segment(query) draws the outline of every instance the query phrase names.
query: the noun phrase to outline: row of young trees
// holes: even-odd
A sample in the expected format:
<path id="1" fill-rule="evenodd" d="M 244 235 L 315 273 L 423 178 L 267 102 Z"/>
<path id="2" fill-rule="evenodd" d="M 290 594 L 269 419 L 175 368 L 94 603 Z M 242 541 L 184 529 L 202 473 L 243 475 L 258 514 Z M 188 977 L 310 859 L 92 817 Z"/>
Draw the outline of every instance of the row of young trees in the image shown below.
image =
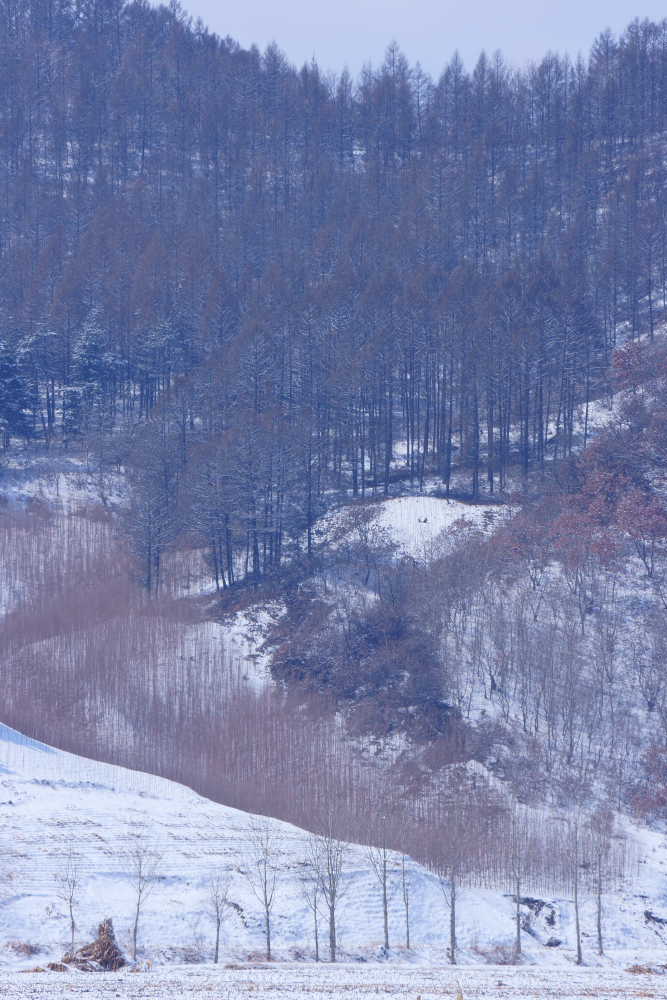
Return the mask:
<path id="1" fill-rule="evenodd" d="M 345 74 L 329 78 L 314 64 L 292 68 L 276 48 L 246 51 L 187 19 L 180 9 L 119 0 L 33 0 L 0 8 L 0 190 L 0 323 L 0 413 L 6 441 L 31 435 L 49 443 L 100 434 L 106 456 L 133 469 L 134 529 L 148 587 L 157 588 L 163 548 L 181 531 L 195 532 L 210 548 L 211 574 L 222 588 L 247 575 L 257 578 L 311 545 L 312 523 L 333 490 L 359 496 L 388 491 L 396 475 L 415 485 L 436 474 L 446 490 L 503 491 L 515 466 L 524 472 L 571 451 L 577 433 L 575 409 L 599 392 L 617 335 L 653 331 L 665 300 L 667 245 L 664 209 L 665 23 L 634 22 L 619 39 L 601 34 L 586 62 L 550 55 L 521 72 L 484 55 L 470 73 L 456 57 L 432 80 L 391 45 L 383 65 L 353 81 Z"/>
<path id="2" fill-rule="evenodd" d="M 148 898 L 160 879 L 160 857 L 156 850 L 143 841 L 139 840 L 121 854 L 120 859 L 127 871 L 126 877 L 132 893 L 133 905 L 133 914 L 131 928 L 131 956 L 133 961 L 137 961 L 140 920 Z M 78 927 L 77 918 L 86 884 L 82 857 L 71 844 L 69 850 L 63 859 L 61 868 L 54 875 L 57 900 L 65 907 L 70 930 L 69 956 L 74 956 L 76 935 Z"/>
<path id="3" fill-rule="evenodd" d="M 555 904 L 525 895 L 537 885 L 543 890 L 550 879 L 561 879 L 559 889 L 572 892 L 577 965 L 583 962 L 580 902 L 583 891 L 592 892 L 595 898 L 597 955 L 604 955 L 604 899 L 610 889 L 624 880 L 628 858 L 625 842 L 615 831 L 613 813 L 603 810 L 584 816 L 578 812 L 569 817 L 543 817 L 519 806 L 503 813 L 495 834 L 505 839 L 497 846 L 506 864 L 505 878 L 515 905 L 515 939 L 512 949 L 500 946 L 503 960 L 522 961 L 522 934 L 532 930 L 530 920 L 544 907 L 555 915 Z M 329 961 L 336 962 L 339 952 L 337 924 L 342 906 L 360 870 L 350 868 L 351 846 L 336 837 L 332 821 L 306 839 L 306 852 L 296 871 L 285 867 L 274 822 L 257 818 L 249 828 L 238 873 L 260 907 L 266 961 L 274 960 L 275 907 L 288 881 L 298 879 L 301 899 L 312 918 L 312 940 L 315 962 L 321 959 L 322 923 L 326 928 Z M 365 860 L 380 895 L 384 955 L 388 955 L 397 934 L 407 952 L 415 946 L 412 907 L 420 890 L 415 879 L 417 870 L 409 857 L 393 854 L 386 842 L 397 830 L 392 816 L 381 816 L 375 822 L 381 845 L 365 848 Z M 463 838 L 473 836 L 477 841 L 481 828 L 468 803 L 457 802 L 455 808 L 448 807 L 449 826 L 441 839 L 442 860 L 434 876 L 442 893 L 449 940 L 448 953 L 450 964 L 458 964 L 457 922 L 461 891 L 477 882 L 478 873 L 469 866 L 473 851 Z M 140 839 L 119 857 L 132 893 L 131 958 L 136 963 L 139 951 L 139 931 L 149 899 L 163 877 L 163 858 L 151 842 Z M 233 898 L 231 873 L 218 871 L 205 880 L 206 908 L 214 929 L 213 963 L 219 963 L 222 928 L 226 922 L 244 912 Z M 66 909 L 70 932 L 70 955 L 74 955 L 78 916 L 85 885 L 81 856 L 71 847 L 55 877 L 57 899 Z M 401 931 L 390 925 L 390 899 L 400 896 Z M 565 823 L 565 837 L 558 823 Z"/>
<path id="4" fill-rule="evenodd" d="M 515 936 L 512 949 L 500 948 L 503 958 L 521 962 L 523 934 L 531 930 L 531 916 L 537 916 L 543 907 L 551 908 L 555 924 L 554 905 L 527 895 L 532 891 L 558 890 L 572 893 L 577 964 L 583 964 L 581 901 L 583 893 L 591 893 L 595 900 L 595 936 L 597 956 L 604 956 L 605 898 L 610 890 L 622 884 L 631 861 L 625 838 L 617 832 L 614 812 L 603 807 L 592 813 L 577 809 L 566 815 L 545 815 L 517 804 L 503 809 L 486 801 L 484 816 L 464 782 L 448 800 L 438 802 L 438 819 L 448 824 L 436 832 L 430 828 L 430 864 L 442 894 L 447 916 L 450 964 L 457 964 L 458 948 L 457 937 L 459 894 L 467 887 L 482 885 L 508 887 L 515 906 Z M 335 963 L 337 954 L 336 920 L 339 907 L 353 884 L 348 870 L 350 847 L 336 837 L 331 816 L 322 833 L 310 836 L 303 870 L 302 895 L 313 917 L 314 960 L 320 961 L 320 920 L 323 915 L 327 923 L 329 959 Z M 365 849 L 366 861 L 380 894 L 384 953 L 390 953 L 390 898 L 400 896 L 401 931 L 391 928 L 392 936 L 399 935 L 407 952 L 414 946 L 411 910 L 420 891 L 415 882 L 415 870 L 410 859 L 389 849 L 398 831 L 395 815 L 389 813 L 375 817 L 371 825 L 378 843 Z M 256 825 L 252 833 L 252 859 L 246 874 L 263 909 L 267 961 L 272 959 L 271 942 L 272 913 L 279 883 L 275 833 L 267 822 Z M 485 852 L 493 852 L 494 875 L 487 881 L 490 870 L 480 863 Z"/>

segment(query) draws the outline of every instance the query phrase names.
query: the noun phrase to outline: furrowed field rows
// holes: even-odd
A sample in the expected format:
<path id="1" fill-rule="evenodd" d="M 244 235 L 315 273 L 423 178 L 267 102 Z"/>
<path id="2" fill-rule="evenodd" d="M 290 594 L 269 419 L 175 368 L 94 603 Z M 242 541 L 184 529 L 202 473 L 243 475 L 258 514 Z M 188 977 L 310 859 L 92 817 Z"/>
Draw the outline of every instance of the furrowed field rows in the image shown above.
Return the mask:
<path id="1" fill-rule="evenodd" d="M 393 965 L 382 968 L 353 965 L 331 966 L 305 964 L 285 966 L 182 967 L 136 974 L 105 975 L 35 974 L 0 976 L 0 992 L 6 998 L 32 997 L 44 1000 L 75 996 L 118 997 L 127 1000 L 207 997 L 213 1000 L 250 996 L 255 1000 L 279 1000 L 283 997 L 344 998 L 351 1000 L 368 1000 L 382 996 L 415 1000 L 432 1000 L 443 997 L 455 998 L 460 987 L 465 1000 L 577 1000 L 593 997 L 602 1000 L 638 998 L 657 1000 L 667 997 L 667 978 L 657 975 L 632 973 L 606 969 L 550 969 L 494 967 L 453 969 L 446 967 L 425 969 Z"/>

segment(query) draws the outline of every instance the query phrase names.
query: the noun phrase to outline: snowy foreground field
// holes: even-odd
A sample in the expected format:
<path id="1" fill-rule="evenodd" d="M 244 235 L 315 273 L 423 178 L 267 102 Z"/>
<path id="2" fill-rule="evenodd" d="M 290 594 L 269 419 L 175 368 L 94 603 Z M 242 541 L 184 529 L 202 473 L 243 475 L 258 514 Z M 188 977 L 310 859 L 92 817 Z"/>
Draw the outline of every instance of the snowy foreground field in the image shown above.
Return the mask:
<path id="1" fill-rule="evenodd" d="M 465 1000 L 505 998 L 532 1000 L 578 1000 L 582 998 L 667 998 L 667 976 L 636 974 L 613 969 L 559 969 L 492 966 L 482 968 L 416 967 L 405 965 L 342 965 L 334 966 L 309 964 L 239 965 L 232 968 L 208 966 L 167 968 L 149 972 L 96 975 L 79 974 L 0 974 L 0 997 L 34 997 L 43 1000 L 77 996 L 118 997 L 124 1000 L 167 1000 L 171 998 L 203 998 L 214 1000 L 248 996 L 256 1000 L 279 1000 L 283 998 L 347 998 L 351 1000 L 376 1000 L 380 996 L 421 1000 L 449 997 L 455 1000 L 460 985 Z"/>
<path id="2" fill-rule="evenodd" d="M 381 995 L 427 1000 L 431 997 L 456 996 L 458 976 L 464 997 L 667 997 L 667 976 L 627 972 L 634 965 L 658 967 L 667 962 L 666 854 L 662 835 L 641 830 L 640 858 L 628 881 L 609 892 L 605 914 L 606 958 L 597 958 L 594 945 L 595 908 L 589 898 L 582 907 L 584 960 L 594 968 L 575 968 L 572 903 L 568 898 L 550 898 L 524 910 L 524 967 L 497 966 L 498 951 L 513 944 L 515 904 L 507 891 L 463 887 L 459 895 L 458 926 L 460 967 L 447 967 L 447 913 L 436 875 L 410 862 L 412 949 L 408 963 L 403 945 L 403 917 L 394 858 L 389 906 L 391 949 L 388 959 L 383 955 L 381 897 L 363 846 L 349 845 L 345 853 L 344 890 L 337 922 L 341 961 L 335 966 L 312 963 L 312 916 L 302 894 L 309 835 L 303 830 L 271 819 L 268 823 L 278 877 L 273 926 L 275 964 L 263 964 L 264 930 L 261 909 L 246 875 L 253 865 L 248 846 L 257 820 L 248 814 L 208 801 L 176 783 L 63 753 L 0 725 L 0 997 L 29 996 L 48 998 L 76 996 L 162 997 L 302 996 L 362 998 Z M 134 903 L 127 850 L 144 843 L 159 853 L 159 872 L 141 914 L 137 970 L 111 974 L 35 971 L 61 959 L 69 944 L 69 921 L 56 885 L 72 849 L 78 860 L 83 884 L 75 907 L 77 945 L 93 940 L 100 920 L 112 917 L 120 946 L 129 956 Z M 212 875 L 221 875 L 228 881 L 231 904 L 221 930 L 221 962 L 212 965 L 213 925 L 207 888 Z"/>

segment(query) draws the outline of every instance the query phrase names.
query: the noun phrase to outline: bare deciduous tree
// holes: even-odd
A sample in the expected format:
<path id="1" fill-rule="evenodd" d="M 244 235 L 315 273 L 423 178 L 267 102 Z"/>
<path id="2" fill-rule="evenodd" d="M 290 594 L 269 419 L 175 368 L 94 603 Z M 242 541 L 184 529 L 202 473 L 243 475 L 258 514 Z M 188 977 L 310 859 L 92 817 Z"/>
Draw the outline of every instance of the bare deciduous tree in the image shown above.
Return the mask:
<path id="1" fill-rule="evenodd" d="M 272 912 L 275 898 L 278 876 L 274 832 L 270 822 L 266 820 L 258 820 L 250 829 L 248 841 L 248 856 L 244 873 L 254 895 L 261 905 L 263 910 L 265 930 L 266 954 L 267 962 L 272 960 L 272 942 L 271 938 L 272 920 Z"/>
<path id="2" fill-rule="evenodd" d="M 390 853 L 385 843 L 381 846 L 368 848 L 367 855 L 371 868 L 381 888 L 382 898 L 384 942 L 384 951 L 389 952 L 389 922 L 388 918 L 389 874 Z"/>
<path id="3" fill-rule="evenodd" d="M 330 961 L 335 963 L 337 952 L 337 939 L 336 920 L 337 908 L 345 890 L 343 879 L 347 845 L 334 836 L 332 817 L 328 818 L 322 834 L 310 836 L 309 845 L 309 864 L 314 874 L 327 910 L 329 930 L 329 945 Z"/>
<path id="4" fill-rule="evenodd" d="M 214 963 L 218 965 L 219 957 L 220 934 L 223 917 L 226 909 L 229 905 L 229 879 L 219 874 L 212 876 L 208 883 L 208 899 L 210 908 L 215 924 L 216 933 L 215 940 Z"/>
<path id="5" fill-rule="evenodd" d="M 401 890 L 404 909 L 405 927 L 405 946 L 408 951 L 411 949 L 410 924 L 410 875 L 406 863 L 407 858 L 403 855 L 401 861 Z"/>
<path id="6" fill-rule="evenodd" d="M 136 962 L 138 933 L 141 914 L 146 900 L 154 888 L 158 880 L 161 860 L 160 855 L 150 846 L 140 841 L 125 852 L 125 860 L 128 866 L 127 877 L 133 889 L 135 901 L 134 916 L 132 935 L 132 959 Z"/>
<path id="7" fill-rule="evenodd" d="M 596 931 L 598 955 L 604 955 L 603 925 L 604 908 L 603 903 L 604 894 L 612 874 L 622 876 L 625 870 L 626 860 L 626 843 L 624 838 L 616 833 L 616 826 L 614 813 L 609 807 L 601 806 L 591 816 L 589 821 L 591 842 L 590 849 L 592 858 L 591 871 L 596 902 Z"/>
<path id="8" fill-rule="evenodd" d="M 480 838 L 476 823 L 477 818 L 470 802 L 463 805 L 455 798 L 446 803 L 442 816 L 443 828 L 443 836 L 440 888 L 449 911 L 449 956 L 450 964 L 457 964 L 457 941 L 456 930 L 458 893 L 460 880 L 470 862 L 470 856 L 474 844 Z"/>
<path id="9" fill-rule="evenodd" d="M 578 811 L 570 821 L 570 842 L 572 882 L 575 922 L 576 950 L 576 965 L 583 965 L 579 896 L 580 886 L 581 846 L 581 838 L 580 817 Z"/>
<path id="10" fill-rule="evenodd" d="M 74 912 L 77 905 L 82 885 L 79 857 L 70 846 L 68 853 L 65 858 L 62 870 L 56 873 L 55 877 L 57 897 L 67 907 L 70 926 L 70 949 L 73 953 L 76 927 Z"/>
<path id="11" fill-rule="evenodd" d="M 456 866 L 450 866 L 446 877 L 440 877 L 439 884 L 445 903 L 449 911 L 449 947 L 448 952 L 450 964 L 456 964 L 457 939 L 456 936 L 456 920 L 457 916 L 456 912 L 457 898 L 458 874 Z"/>
<path id="12" fill-rule="evenodd" d="M 522 953 L 521 932 L 521 903 L 522 885 L 531 861 L 529 854 L 529 831 L 528 820 L 525 812 L 517 803 L 512 810 L 509 833 L 509 852 L 511 876 L 515 899 L 515 955 L 517 960 Z"/>
<path id="13" fill-rule="evenodd" d="M 321 893 L 320 887 L 315 873 L 311 870 L 301 883 L 301 891 L 304 899 L 313 917 L 314 946 L 315 950 L 315 961 L 320 962 L 319 935 L 319 924 Z"/>

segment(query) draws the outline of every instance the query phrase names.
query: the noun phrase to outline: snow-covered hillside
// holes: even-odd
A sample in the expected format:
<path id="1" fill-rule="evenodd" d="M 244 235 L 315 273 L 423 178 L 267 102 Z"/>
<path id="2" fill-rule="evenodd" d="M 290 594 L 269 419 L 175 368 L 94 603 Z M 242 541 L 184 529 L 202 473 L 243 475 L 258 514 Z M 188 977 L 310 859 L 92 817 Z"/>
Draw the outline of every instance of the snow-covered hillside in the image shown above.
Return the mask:
<path id="1" fill-rule="evenodd" d="M 415 558 L 424 558 L 437 538 L 452 527 L 457 522 L 464 520 L 484 529 L 491 527 L 502 516 L 504 508 L 497 506 L 474 505 L 432 496 L 408 496 L 395 498 L 381 503 L 377 520 L 380 527 L 387 531 L 401 554 L 411 555 Z"/>
<path id="2" fill-rule="evenodd" d="M 228 878 L 233 904 L 223 924 L 222 953 L 224 960 L 239 960 L 263 952 L 263 929 L 260 907 L 244 874 L 252 862 L 251 838 L 258 819 L 207 800 L 172 782 L 66 754 L 30 740 L 5 727 L 0 727 L 0 963 L 12 967 L 29 967 L 60 957 L 68 942 L 68 921 L 56 890 L 56 876 L 63 871 L 69 852 L 74 851 L 83 874 L 84 890 L 76 913 L 79 941 L 91 939 L 101 918 L 113 916 L 121 945 L 129 947 L 134 896 L 129 880 L 126 852 L 139 843 L 159 855 L 158 880 L 148 898 L 140 927 L 140 954 L 157 961 L 211 960 L 214 928 L 207 900 L 207 881 L 218 873 Z M 608 898 L 605 920 L 608 960 L 618 964 L 655 960 L 656 954 L 667 951 L 667 904 L 666 853 L 660 836 L 644 833 L 638 875 Z M 275 955 L 281 959 L 312 958 L 312 917 L 301 892 L 309 834 L 292 826 L 272 820 L 267 822 L 277 859 L 278 875 L 274 936 Z M 414 952 L 409 956 L 403 951 L 403 913 L 395 858 L 389 912 L 393 957 L 445 963 L 448 928 L 447 911 L 437 878 L 416 864 L 409 864 Z M 349 847 L 345 863 L 345 892 L 340 902 L 339 933 L 342 955 L 354 959 L 381 957 L 382 919 L 379 887 L 372 876 L 364 847 Z M 458 913 L 461 963 L 498 960 L 498 947 L 510 947 L 514 936 L 512 898 L 500 891 L 465 888 L 460 891 Z M 551 899 L 541 908 L 525 905 L 524 953 L 528 962 L 572 963 L 573 921 L 570 902 Z M 594 901 L 586 899 L 583 910 L 585 960 L 594 962 Z"/>
<path id="3" fill-rule="evenodd" d="M 408 556 L 415 560 L 428 560 L 435 550 L 434 546 L 456 525 L 465 522 L 483 530 L 492 530 L 507 512 L 507 507 L 497 504 L 487 505 L 467 503 L 452 499 L 427 494 L 423 495 L 402 496 L 360 504 L 345 505 L 321 518 L 314 532 L 319 543 L 326 543 L 334 548 L 347 544 L 359 544 L 360 540 L 372 546 L 387 543 L 394 545 L 397 557 Z"/>

